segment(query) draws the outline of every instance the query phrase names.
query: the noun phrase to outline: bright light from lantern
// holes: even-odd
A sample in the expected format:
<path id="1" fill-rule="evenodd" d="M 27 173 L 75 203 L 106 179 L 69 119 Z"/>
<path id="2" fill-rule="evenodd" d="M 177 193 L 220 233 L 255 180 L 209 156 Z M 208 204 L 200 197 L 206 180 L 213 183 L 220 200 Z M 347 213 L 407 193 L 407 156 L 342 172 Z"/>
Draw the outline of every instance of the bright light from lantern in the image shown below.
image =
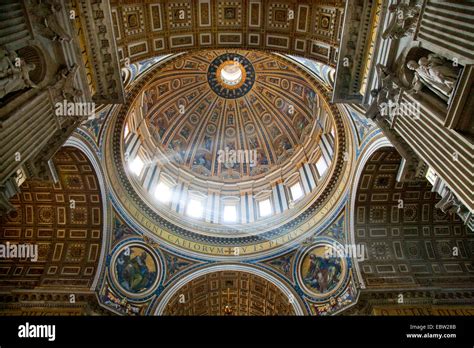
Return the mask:
<path id="1" fill-rule="evenodd" d="M 129 164 L 129 168 L 133 174 L 134 173 L 136 176 L 140 176 L 144 166 L 144 164 L 140 157 L 138 156 Z"/>
<path id="2" fill-rule="evenodd" d="M 242 79 L 242 71 L 239 63 L 235 62 L 235 63 L 224 66 L 221 71 L 221 77 L 224 82 L 229 85 L 235 85 L 239 83 Z"/>
<path id="3" fill-rule="evenodd" d="M 272 210 L 271 203 L 269 199 L 265 199 L 267 200 L 260 201 L 259 204 L 259 213 L 261 217 L 265 217 L 270 215 L 272 214 Z"/>
<path id="4" fill-rule="evenodd" d="M 303 197 L 304 194 L 301 186 L 299 182 L 297 182 L 297 183 L 290 187 L 291 194 L 293 201 L 296 201 L 302 197 Z"/>
<path id="5" fill-rule="evenodd" d="M 237 210 L 235 205 L 226 205 L 225 207 L 224 205 L 223 218 L 224 222 L 236 222 L 237 220 Z"/>
<path id="6" fill-rule="evenodd" d="M 155 190 L 155 198 L 159 201 L 163 203 L 167 203 L 171 201 L 172 195 L 172 190 L 170 186 L 163 182 L 160 182 L 157 186 Z"/>
<path id="7" fill-rule="evenodd" d="M 201 201 L 194 199 L 190 199 L 187 206 L 186 214 L 191 217 L 196 218 L 201 218 L 203 215 L 203 206 Z"/>

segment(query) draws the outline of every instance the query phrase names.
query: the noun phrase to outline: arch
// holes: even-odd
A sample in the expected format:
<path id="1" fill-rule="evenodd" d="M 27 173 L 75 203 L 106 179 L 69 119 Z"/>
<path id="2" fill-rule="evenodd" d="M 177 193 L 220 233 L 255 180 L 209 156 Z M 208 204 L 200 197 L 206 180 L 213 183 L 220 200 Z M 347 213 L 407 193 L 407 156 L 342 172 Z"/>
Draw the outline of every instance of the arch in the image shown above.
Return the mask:
<path id="1" fill-rule="evenodd" d="M 88 159 L 91 163 L 95 171 L 99 184 L 102 201 L 102 219 L 103 223 L 102 234 L 102 245 L 97 270 L 91 287 L 91 291 L 97 289 L 101 275 L 105 270 L 105 260 L 107 255 L 107 251 L 110 243 L 110 237 L 109 239 L 112 223 L 112 217 L 110 204 L 107 203 L 108 192 L 104 174 L 100 164 L 100 160 L 97 156 L 95 151 L 90 148 L 84 140 L 82 140 L 76 133 L 65 142 L 64 146 L 69 146 L 80 150 Z"/>
<path id="2" fill-rule="evenodd" d="M 216 272 L 228 271 L 237 272 L 241 272 L 256 276 L 269 282 L 275 286 L 289 301 L 293 308 L 295 315 L 305 315 L 306 313 L 304 306 L 300 301 L 298 294 L 289 287 L 281 280 L 275 276 L 268 273 L 258 268 L 246 265 L 238 264 L 221 264 L 212 266 L 201 269 L 181 278 L 168 289 L 160 300 L 157 307 L 153 312 L 156 315 L 163 315 L 166 311 L 166 307 L 170 301 L 178 292 L 185 285 L 199 278 Z M 291 297 L 295 301 L 290 301 Z"/>
<path id="3" fill-rule="evenodd" d="M 378 149 L 389 146 L 392 146 L 388 139 L 381 134 L 373 140 L 368 146 L 366 146 L 362 153 L 361 153 L 356 166 L 356 171 L 353 177 L 351 185 L 351 191 L 349 200 L 348 204 L 349 208 L 349 240 L 352 245 L 356 245 L 354 229 L 355 211 L 355 204 L 357 196 L 357 186 L 360 180 L 361 175 L 366 164 L 369 159 Z M 353 264 L 357 280 L 361 288 L 365 288 L 365 284 L 361 275 L 359 264 L 357 260 L 353 258 Z"/>
<path id="4" fill-rule="evenodd" d="M 354 222 L 352 234 L 354 243 L 363 246 L 366 251 L 365 259 L 359 263 L 361 281 L 366 288 L 390 290 L 417 289 L 427 289 L 436 290 L 443 289 L 468 288 L 472 286 L 474 277 L 468 273 L 473 255 L 472 245 L 474 238 L 468 234 L 463 222 L 455 215 L 446 215 L 435 206 L 441 198 L 432 190 L 431 184 L 426 180 L 407 182 L 397 182 L 397 175 L 402 157 L 391 147 L 382 147 L 372 153 L 364 165 L 354 189 L 356 193 L 353 212 Z"/>
<path id="5" fill-rule="evenodd" d="M 37 249 L 37 263 L 33 257 L 21 259 L 13 258 L 0 260 L 1 269 L 0 286 L 7 292 L 14 288 L 16 290 L 51 290 L 59 292 L 75 290 L 87 291 L 93 287 L 95 275 L 98 268 L 102 241 L 102 231 L 103 223 L 101 210 L 103 199 L 101 195 L 97 177 L 89 160 L 80 150 L 70 147 L 64 147 L 52 158 L 58 175 L 58 183 L 28 180 L 21 186 L 21 192 L 10 200 L 17 209 L 1 217 L 0 240 L 5 246 L 8 242 L 13 244 L 30 245 Z"/>

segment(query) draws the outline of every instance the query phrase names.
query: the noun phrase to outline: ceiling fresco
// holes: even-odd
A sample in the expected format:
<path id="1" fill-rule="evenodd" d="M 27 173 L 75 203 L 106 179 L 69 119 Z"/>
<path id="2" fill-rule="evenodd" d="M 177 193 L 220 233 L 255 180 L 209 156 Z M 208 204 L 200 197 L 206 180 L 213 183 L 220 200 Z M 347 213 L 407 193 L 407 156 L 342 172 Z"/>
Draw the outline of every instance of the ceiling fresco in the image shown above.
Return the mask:
<path id="1" fill-rule="evenodd" d="M 277 60 L 271 55 L 257 52 L 243 51 L 239 54 L 222 51 L 208 51 L 184 56 L 175 62 L 164 67 L 161 74 L 144 92 L 144 114 L 151 138 L 170 157 L 170 161 L 174 162 L 198 175 L 215 180 L 244 180 L 282 167 L 305 141 L 305 137 L 310 136 L 317 119 L 313 116 L 318 107 L 318 98 L 314 89 L 290 64 Z M 249 69 L 240 87 L 231 89 L 221 85 L 214 76 L 220 65 L 237 62 L 242 61 L 243 69 Z M 256 151 L 255 163 L 246 164 L 242 161 L 218 163 L 219 150 L 225 153 L 238 150 Z"/>
<path id="2" fill-rule="evenodd" d="M 470 273 L 472 266 L 474 240 L 473 236 L 458 217 L 444 213 L 435 206 L 442 199 L 436 192 L 432 192 L 432 186 L 427 180 L 416 183 L 402 183 L 395 181 L 399 169 L 401 157 L 393 148 L 385 147 L 375 152 L 367 162 L 361 175 L 357 191 L 357 200 L 355 204 L 355 241 L 365 247 L 368 259 L 360 263 L 363 281 L 368 288 L 379 288 L 384 289 L 430 287 L 444 288 L 467 287 L 474 282 L 474 278 Z M 458 256 L 452 250 L 458 250 Z"/>
<path id="3" fill-rule="evenodd" d="M 58 333 L 56 344 L 74 337 L 63 330 L 77 331 L 81 340 L 91 340 L 84 332 L 97 330 L 96 341 L 132 342 L 157 336 L 192 341 L 201 334 L 199 324 L 225 325 L 224 320 L 202 316 L 277 317 L 274 323 L 287 329 L 264 332 L 259 325 L 252 326 L 259 342 L 311 340 L 321 344 L 338 340 L 386 341 L 397 329 L 379 330 L 384 320 L 341 325 L 340 318 L 290 318 L 299 316 L 406 315 L 450 315 L 456 329 L 463 331 L 454 315 L 474 315 L 474 125 L 472 96 L 474 83 L 474 1 L 377 0 L 4 0 L 0 5 L 0 323 L 6 342 L 39 342 L 43 329 Z M 14 329 L 12 341 L 6 336 L 13 321 L 39 315 L 78 316 L 122 316 L 112 319 L 112 334 L 95 318 L 85 318 L 86 330 L 79 330 L 64 319 L 37 326 L 32 319 Z M 208 343 L 236 341 L 225 327 L 214 332 Z M 434 330 L 434 326 L 411 326 L 404 331 Z M 326 324 L 342 334 L 326 334 Z"/>
<path id="4" fill-rule="evenodd" d="M 241 274 L 236 268 L 244 260 L 258 276 L 243 275 L 250 279 L 263 279 L 271 275 L 283 281 L 279 289 L 288 297 L 294 296 L 299 305 L 298 314 L 333 315 L 356 303 L 358 293 L 352 258 L 342 258 L 328 262 L 324 253 L 339 248 L 349 240 L 347 194 L 344 184 L 351 180 L 351 171 L 346 169 L 337 189 L 324 201 L 330 204 L 321 210 L 309 209 L 306 213 L 311 222 L 297 227 L 297 219 L 290 225 L 259 236 L 217 239 L 190 234 L 191 229 L 181 230 L 172 224 L 161 225 L 137 198 L 144 197 L 141 193 L 132 199 L 137 189 L 133 181 L 125 172 L 111 182 L 113 214 L 111 245 L 105 267 L 109 270 L 101 279 L 99 297 L 101 304 L 118 315 L 138 315 L 162 313 L 188 315 L 192 313 L 220 314 L 224 310 L 217 305 L 215 311 L 205 312 L 204 303 L 227 303 L 229 291 L 232 310 L 252 315 L 275 309 L 275 302 L 270 302 L 264 293 L 252 294 L 257 307 L 243 307 L 236 302 L 235 294 L 246 293 L 248 284 L 243 288 L 236 287 L 239 283 L 233 283 L 233 287 L 211 282 L 212 277 L 219 277 L 220 271 L 206 273 L 217 259 L 228 273 Z M 205 102 L 206 98 L 235 107 L 234 128 L 240 139 L 248 140 L 239 103 L 244 100 L 253 105 L 249 98 L 255 94 L 258 88 L 265 92 L 258 99 L 273 115 L 273 124 L 292 141 L 298 142 L 301 135 L 286 111 L 291 103 L 299 106 L 298 113 L 314 125 L 313 108 L 325 106 L 325 94 L 331 87 L 332 69 L 300 59 L 302 66 L 295 57 L 284 58 L 252 51 L 210 51 L 181 55 L 174 58 L 164 56 L 155 60 L 134 64 L 126 71 L 127 87 L 134 96 L 144 96 L 143 91 L 155 90 L 155 101 L 145 108 L 145 125 L 151 130 L 151 121 L 164 116 L 164 106 L 174 105 L 176 116 L 185 122 L 166 123 L 161 137 L 158 131 L 149 132 L 152 145 L 169 152 L 162 142 L 164 137 L 182 139 L 181 131 L 187 123 L 191 134 L 198 134 L 197 129 L 204 129 L 213 124 L 209 118 L 200 118 L 197 125 L 192 125 L 190 115 L 195 114 L 200 102 Z M 244 97 L 235 99 L 221 97 L 213 91 L 208 79 L 209 66 L 212 61 L 228 53 L 235 53 L 247 58 L 255 70 L 255 82 Z M 119 145 L 123 136 L 123 123 L 131 106 L 108 108 L 103 118 L 93 124 L 89 122 L 77 136 L 100 148 L 100 156 L 111 174 L 121 172 L 121 167 L 114 164 L 123 160 L 123 155 L 115 156 L 108 152 L 107 138 L 114 134 Z M 345 108 L 328 108 L 332 117 L 340 117 L 342 128 L 337 128 L 340 142 L 347 136 L 346 131 L 360 136 L 351 136 L 352 142 L 346 142 L 348 157 L 355 161 L 364 148 L 380 137 L 380 132 L 362 122 L 356 111 L 350 112 Z M 271 135 L 267 135 L 269 127 L 263 123 L 263 118 L 252 111 L 248 122 L 262 126 L 257 134 L 262 144 L 269 145 L 270 153 L 275 154 Z M 228 114 L 224 108 L 217 116 L 216 131 L 213 141 L 223 141 L 229 138 L 224 127 Z M 182 116 L 179 112 L 179 100 L 183 100 L 198 87 L 206 93 L 199 93 L 195 103 Z M 193 152 L 185 150 L 187 161 L 181 161 L 185 170 L 197 178 L 203 175 L 195 171 Z M 194 285 L 203 284 L 214 290 L 213 295 L 198 294 L 192 285 L 185 286 L 184 279 L 197 279 Z M 312 104 L 289 86 L 302 86 L 303 93 L 315 93 L 319 101 Z M 180 305 L 179 289 L 197 297 L 186 306 Z M 293 307 L 280 300 L 280 313 L 295 314 Z M 279 80 L 287 79 L 290 85 L 271 85 L 269 78 L 276 75 Z M 286 105 L 281 109 L 267 98 L 276 94 Z M 127 250 L 136 252 L 135 262 L 124 254 Z M 188 84 L 188 93 L 181 81 L 187 78 L 194 82 Z M 224 179 L 219 171 L 213 175 L 215 180 Z M 179 88 L 172 88 L 173 80 L 180 80 Z M 341 164 L 349 164 L 341 151 Z M 277 162 L 269 162 L 269 167 L 278 168 Z M 169 90 L 160 96 L 160 80 L 162 91 Z M 237 246 L 241 254 L 234 254 Z M 118 123 L 110 121 L 118 117 Z M 140 265 L 142 256 L 146 262 Z M 114 157 L 119 160 L 109 162 Z"/>

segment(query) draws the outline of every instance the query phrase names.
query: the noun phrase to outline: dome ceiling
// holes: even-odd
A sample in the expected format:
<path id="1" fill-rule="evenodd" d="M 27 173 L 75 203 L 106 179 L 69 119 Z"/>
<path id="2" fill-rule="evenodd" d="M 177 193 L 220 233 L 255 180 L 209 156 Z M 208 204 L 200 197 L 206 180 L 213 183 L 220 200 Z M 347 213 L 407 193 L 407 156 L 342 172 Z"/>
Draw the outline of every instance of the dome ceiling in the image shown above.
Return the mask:
<path id="1" fill-rule="evenodd" d="M 144 105 L 146 124 L 156 146 L 165 153 L 172 162 L 198 175 L 216 180 L 234 180 L 261 175 L 276 169 L 287 161 L 311 131 L 315 123 L 316 93 L 301 75 L 290 65 L 267 53 L 243 51 L 234 52 L 218 51 L 205 51 L 182 57 L 166 67 L 160 75 L 144 93 Z M 236 80 L 234 86 L 230 80 L 234 75 Z"/>
<path id="2" fill-rule="evenodd" d="M 131 84 L 128 101 L 111 118 L 106 137 L 113 139 L 106 143 L 104 156 L 117 204 L 129 213 L 140 227 L 172 248 L 219 258 L 246 258 L 253 254 L 266 254 L 282 248 L 288 243 L 294 243 L 323 223 L 328 213 L 336 208 L 348 178 L 344 169 L 349 162 L 342 159 L 349 143 L 344 133 L 349 129 L 343 122 L 338 109 L 330 105 L 323 86 L 308 72 L 288 58 L 267 51 L 221 50 L 194 51 L 165 58 Z M 233 150 L 244 153 L 242 158 L 230 156 Z"/>

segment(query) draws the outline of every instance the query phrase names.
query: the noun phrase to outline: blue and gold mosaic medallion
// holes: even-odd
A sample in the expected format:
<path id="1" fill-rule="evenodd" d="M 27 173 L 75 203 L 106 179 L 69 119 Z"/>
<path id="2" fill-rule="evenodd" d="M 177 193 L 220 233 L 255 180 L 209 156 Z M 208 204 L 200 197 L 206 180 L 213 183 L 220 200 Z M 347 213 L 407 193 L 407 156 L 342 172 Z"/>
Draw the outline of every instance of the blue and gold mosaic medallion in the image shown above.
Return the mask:
<path id="1" fill-rule="evenodd" d="M 299 281 L 303 288 L 311 297 L 319 299 L 326 298 L 341 290 L 342 286 L 346 282 L 348 273 L 348 263 L 346 258 L 342 257 L 334 245 L 324 242 L 317 243 L 304 253 L 299 262 Z"/>
<path id="2" fill-rule="evenodd" d="M 212 90 L 219 96 L 226 99 L 236 99 L 244 96 L 251 90 L 255 82 L 255 69 L 249 60 L 245 57 L 241 55 L 233 53 L 226 53 L 215 58 L 210 64 L 207 75 L 209 84 Z"/>
<path id="3" fill-rule="evenodd" d="M 157 284 L 160 274 L 161 269 L 159 262 L 153 252 L 147 246 L 140 244 L 133 243 L 126 244 L 114 253 L 112 264 L 114 282 L 122 292 L 132 298 L 139 297 L 143 297 L 152 292 L 156 289 Z"/>

